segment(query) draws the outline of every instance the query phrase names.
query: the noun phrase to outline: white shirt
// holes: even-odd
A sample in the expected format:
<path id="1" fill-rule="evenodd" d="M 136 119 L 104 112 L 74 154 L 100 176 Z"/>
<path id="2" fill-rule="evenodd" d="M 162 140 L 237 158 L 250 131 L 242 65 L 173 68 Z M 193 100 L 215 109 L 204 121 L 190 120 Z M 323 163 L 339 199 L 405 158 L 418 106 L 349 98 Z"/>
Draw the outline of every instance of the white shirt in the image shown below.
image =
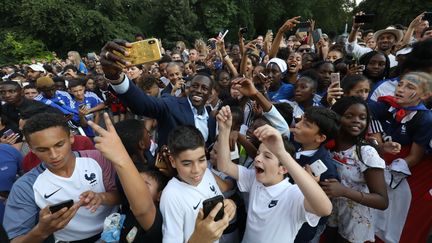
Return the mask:
<path id="1" fill-rule="evenodd" d="M 198 214 L 199 209 L 203 207 L 202 202 L 207 199 L 222 194 L 211 171 L 207 167 L 202 180 L 197 186 L 193 186 L 181 181 L 175 177 L 171 179 L 163 191 L 160 202 L 160 209 L 164 220 L 162 230 L 164 243 L 179 242 L 187 242 L 194 230 L 196 218 Z"/>
<path id="2" fill-rule="evenodd" d="M 289 126 L 286 121 L 273 104 L 271 108 L 268 112 L 263 112 L 263 116 L 267 118 L 270 121 L 271 125 L 283 135 L 289 138 L 290 134 Z"/>
<path id="3" fill-rule="evenodd" d="M 196 127 L 202 134 L 204 138 L 204 141 L 207 141 L 209 133 L 208 126 L 208 122 L 209 116 L 206 108 L 204 106 L 203 111 L 204 112 L 200 115 L 198 114 L 198 110 L 194 107 L 188 97 L 187 99 L 188 101 L 194 116 L 194 123 Z"/>
<path id="4" fill-rule="evenodd" d="M 256 180 L 255 174 L 255 170 L 249 170 L 242 166 L 238 166 L 239 172 L 239 179 L 237 183 L 240 191 L 248 191 L 250 192 L 246 231 L 242 242 L 246 243 L 279 242 L 293 242 L 299 230 L 304 222 L 308 222 L 309 225 L 314 226 L 318 224 L 320 217 L 314 214 L 307 212 L 304 207 L 304 196 L 297 185 L 290 184 L 287 178 L 275 185 L 266 187 L 261 183 Z"/>
<path id="5" fill-rule="evenodd" d="M 394 95 L 395 93 L 395 91 L 399 81 L 396 79 L 390 79 L 383 82 L 377 87 L 373 91 L 370 97 L 371 100 L 376 101 L 377 101 L 378 98 L 382 96 Z"/>
<path id="6" fill-rule="evenodd" d="M 43 208 L 48 205 L 52 205 L 67 200 L 72 199 L 75 203 L 79 201 L 80 194 L 90 190 L 97 193 L 105 192 L 102 169 L 98 162 L 91 158 L 83 157 L 77 157 L 73 174 L 68 178 L 57 176 L 47 169 L 37 178 L 33 186 L 35 201 L 39 208 Z M 106 217 L 115 211 L 116 207 L 110 207 L 101 205 L 93 214 L 90 210 L 84 207 L 80 207 L 76 214 L 64 229 L 54 232 L 55 240 L 70 241 L 76 240 L 78 235 L 82 239 L 88 238 L 100 233 L 103 229 L 103 224 Z"/>

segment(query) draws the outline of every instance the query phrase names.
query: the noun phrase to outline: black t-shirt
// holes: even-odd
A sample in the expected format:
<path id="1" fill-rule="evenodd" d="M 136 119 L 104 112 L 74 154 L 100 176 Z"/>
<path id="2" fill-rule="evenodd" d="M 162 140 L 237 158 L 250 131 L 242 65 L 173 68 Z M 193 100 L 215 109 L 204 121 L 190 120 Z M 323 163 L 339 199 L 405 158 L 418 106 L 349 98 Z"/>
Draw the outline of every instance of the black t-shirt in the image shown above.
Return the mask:
<path id="1" fill-rule="evenodd" d="M 116 183 L 118 191 L 120 196 L 121 204 L 121 213 L 126 216 L 121 232 L 120 239 L 120 243 L 137 242 L 153 242 L 157 243 L 162 242 L 162 224 L 163 222 L 162 215 L 158 207 L 156 207 L 156 215 L 153 224 L 149 230 L 145 231 L 138 222 L 130 209 L 130 206 L 120 182 L 118 177 L 116 177 Z M 127 241 L 127 238 L 131 238 L 134 234 L 134 230 L 136 232 L 135 236 L 132 241 Z"/>

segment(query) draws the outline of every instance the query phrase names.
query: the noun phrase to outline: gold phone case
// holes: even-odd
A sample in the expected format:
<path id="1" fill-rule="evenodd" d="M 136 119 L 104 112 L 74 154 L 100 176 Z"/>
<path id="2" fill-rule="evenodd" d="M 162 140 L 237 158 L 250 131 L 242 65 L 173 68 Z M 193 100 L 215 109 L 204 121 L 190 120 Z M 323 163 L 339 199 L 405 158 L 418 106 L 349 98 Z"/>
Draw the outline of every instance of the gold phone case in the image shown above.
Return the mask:
<path id="1" fill-rule="evenodd" d="M 129 56 L 125 56 L 117 51 L 113 51 L 116 55 L 120 56 L 131 63 L 131 65 L 138 65 L 142 64 L 156 61 L 160 60 L 162 55 L 161 55 L 159 43 L 157 39 L 155 38 L 151 38 L 149 39 L 148 39 L 132 43 L 132 47 L 128 49 L 129 53 Z"/>

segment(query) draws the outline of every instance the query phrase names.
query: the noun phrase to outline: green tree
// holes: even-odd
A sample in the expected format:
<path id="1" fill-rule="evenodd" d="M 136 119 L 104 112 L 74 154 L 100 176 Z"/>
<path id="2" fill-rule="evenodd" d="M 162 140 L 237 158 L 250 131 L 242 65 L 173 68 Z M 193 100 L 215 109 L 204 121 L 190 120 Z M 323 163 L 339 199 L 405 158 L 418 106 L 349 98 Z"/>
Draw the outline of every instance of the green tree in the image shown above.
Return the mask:
<path id="1" fill-rule="evenodd" d="M 50 60 L 52 58 L 52 54 L 48 51 L 42 41 L 31 39 L 33 38 L 18 33 L 6 32 L 0 35 L 0 53 L 3 53 L 0 56 L 0 66 L 5 65 L 23 63 L 30 63 L 31 59 L 33 58 Z"/>

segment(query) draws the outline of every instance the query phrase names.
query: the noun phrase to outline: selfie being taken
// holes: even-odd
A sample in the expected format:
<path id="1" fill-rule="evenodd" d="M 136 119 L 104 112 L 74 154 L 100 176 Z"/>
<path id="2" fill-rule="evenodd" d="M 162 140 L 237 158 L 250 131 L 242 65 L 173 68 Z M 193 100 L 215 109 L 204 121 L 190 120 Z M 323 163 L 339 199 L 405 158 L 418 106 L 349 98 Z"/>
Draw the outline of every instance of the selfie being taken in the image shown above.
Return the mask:
<path id="1" fill-rule="evenodd" d="M 279 243 L 364 243 L 432 243 L 432 59 L 432 2 L 375 1 L 371 0 L 245 1 L 152 1 L 148 0 L 76 1 L 11 0 L 2 4 L 0 27 L 0 243 L 136 243 L 140 242 L 187 243 Z"/>

